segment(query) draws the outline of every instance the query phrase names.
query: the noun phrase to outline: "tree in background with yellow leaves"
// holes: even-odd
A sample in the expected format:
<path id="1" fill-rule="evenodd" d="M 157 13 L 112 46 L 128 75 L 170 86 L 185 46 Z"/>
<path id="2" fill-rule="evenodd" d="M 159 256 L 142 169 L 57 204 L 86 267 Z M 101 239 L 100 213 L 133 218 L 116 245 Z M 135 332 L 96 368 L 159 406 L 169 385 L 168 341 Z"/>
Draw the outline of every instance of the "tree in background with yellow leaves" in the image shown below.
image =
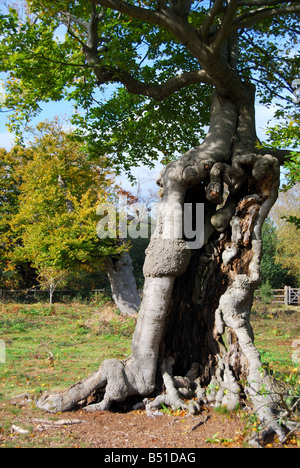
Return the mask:
<path id="1" fill-rule="evenodd" d="M 299 253 L 300 239 L 300 230 L 295 223 L 288 222 L 291 216 L 296 218 L 300 218 L 300 184 L 299 182 L 289 189 L 290 190 L 280 192 L 279 197 L 271 212 L 271 216 L 277 228 L 277 232 L 278 242 L 277 247 L 276 260 L 279 264 L 288 269 L 291 274 L 297 279 L 298 284 L 292 285 L 290 286 L 300 286 L 300 257 Z"/>
<path id="2" fill-rule="evenodd" d="M 97 206 L 105 201 L 115 199 L 115 183 L 105 158 L 89 159 L 83 144 L 72 138 L 72 131 L 65 128 L 66 124 L 57 118 L 51 122 L 47 121 L 39 124 L 32 132 L 32 138 L 26 148 L 15 148 L 5 157 L 10 159 L 10 164 L 2 165 L 6 172 L 10 166 L 11 177 L 7 175 L 2 180 L 18 181 L 15 196 L 15 209 L 11 213 L 7 208 L 6 219 L 6 240 L 10 237 L 10 248 L 6 250 L 6 270 L 17 271 L 19 264 L 30 264 L 36 271 L 36 276 L 42 286 L 49 290 L 51 303 L 54 290 L 57 286 L 67 282 L 69 274 L 78 271 L 94 272 L 104 267 L 104 257 L 118 254 L 122 248 L 110 239 L 99 240 L 96 233 L 96 224 L 99 219 L 96 213 Z M 2 236 L 2 246 L 5 242 L 3 229 Z"/>

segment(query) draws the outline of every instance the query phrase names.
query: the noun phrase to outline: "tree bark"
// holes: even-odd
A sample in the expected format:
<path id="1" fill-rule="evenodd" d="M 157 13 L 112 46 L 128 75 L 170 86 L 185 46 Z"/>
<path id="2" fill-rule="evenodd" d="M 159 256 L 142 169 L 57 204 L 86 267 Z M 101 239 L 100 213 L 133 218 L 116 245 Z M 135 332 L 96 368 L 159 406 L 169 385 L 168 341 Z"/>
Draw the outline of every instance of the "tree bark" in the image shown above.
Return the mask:
<path id="1" fill-rule="evenodd" d="M 122 314 L 127 315 L 132 315 L 138 312 L 141 303 L 141 299 L 137 289 L 137 287 L 133 272 L 132 261 L 130 255 L 126 251 L 118 260 L 114 260 L 110 257 L 107 258 L 106 263 L 107 274 L 110 282 L 113 300 Z"/>
<path id="2" fill-rule="evenodd" d="M 226 406 L 230 411 L 248 395 L 262 423 L 266 424 L 284 438 L 284 430 L 275 422 L 274 411 L 276 404 L 273 398 L 271 380 L 263 371 L 259 354 L 255 346 L 250 320 L 250 314 L 254 291 L 258 287 L 260 279 L 259 267 L 262 245 L 260 232 L 263 222 L 276 199 L 279 185 L 279 165 L 276 157 L 255 153 L 256 138 L 254 110 L 254 90 L 251 86 L 248 90 L 248 103 L 238 107 L 229 99 L 220 99 L 216 92 L 212 100 L 210 129 L 204 142 L 164 168 L 158 180 L 162 197 L 158 212 L 157 226 L 147 250 L 144 268 L 145 282 L 143 299 L 133 340 L 131 357 L 125 362 L 107 359 L 93 375 L 60 393 L 43 395 L 37 405 L 49 411 L 66 411 L 74 407 L 95 392 L 100 400 L 86 406 L 87 410 L 107 410 L 114 401 L 121 402 L 131 395 L 149 396 L 156 393 L 155 401 L 147 402 L 147 410 L 151 411 L 164 403 L 174 406 L 188 407 L 182 398 L 195 395 L 199 401 L 192 400 L 188 408 L 192 414 L 203 400 Z M 182 229 L 185 203 L 204 203 L 205 212 L 203 231 L 204 245 L 192 248 Z M 162 393 L 163 384 L 166 391 Z"/>

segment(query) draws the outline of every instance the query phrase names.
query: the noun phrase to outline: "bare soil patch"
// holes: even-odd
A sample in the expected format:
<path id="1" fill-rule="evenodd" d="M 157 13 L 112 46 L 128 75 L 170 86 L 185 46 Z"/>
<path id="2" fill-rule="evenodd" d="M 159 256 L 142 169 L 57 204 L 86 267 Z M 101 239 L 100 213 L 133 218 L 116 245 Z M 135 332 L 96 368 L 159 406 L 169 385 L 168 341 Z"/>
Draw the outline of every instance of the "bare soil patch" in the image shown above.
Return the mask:
<path id="1" fill-rule="evenodd" d="M 159 416 L 149 417 L 144 410 L 124 412 L 102 411 L 90 413 L 82 410 L 60 414 L 52 415 L 39 410 L 28 403 L 24 405 L 15 406 L 15 417 L 12 413 L 13 409 L 3 405 L 0 409 L 0 418 L 2 427 L 0 431 L 0 448 L 92 448 L 115 449 L 172 449 L 229 448 L 248 448 L 247 440 L 254 426 L 252 424 L 250 432 L 246 428 L 242 412 L 227 414 L 220 414 L 207 407 L 198 415 L 191 417 L 183 414 L 178 416 L 163 413 Z M 283 448 L 276 438 L 268 441 L 267 448 Z M 296 437 L 291 437 L 284 446 L 288 448 L 297 448 Z M 13 425 L 29 432 L 22 434 L 12 429 Z"/>

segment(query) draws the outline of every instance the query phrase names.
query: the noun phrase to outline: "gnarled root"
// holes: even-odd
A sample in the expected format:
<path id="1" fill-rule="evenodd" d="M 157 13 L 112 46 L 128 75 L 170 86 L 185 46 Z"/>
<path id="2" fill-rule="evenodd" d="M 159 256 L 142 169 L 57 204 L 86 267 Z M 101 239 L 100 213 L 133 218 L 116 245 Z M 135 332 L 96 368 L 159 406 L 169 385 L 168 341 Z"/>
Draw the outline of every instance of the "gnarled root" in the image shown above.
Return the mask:
<path id="1" fill-rule="evenodd" d="M 198 402 L 191 400 L 188 405 L 184 401 L 181 396 L 191 396 L 191 391 L 190 387 L 193 383 L 191 376 L 181 377 L 172 377 L 172 367 L 175 361 L 173 357 L 163 359 L 161 367 L 162 376 L 165 387 L 165 393 L 159 395 L 152 401 L 148 400 L 144 400 L 147 412 L 150 416 L 153 411 L 162 408 L 162 404 L 170 407 L 174 410 L 182 409 L 183 410 L 187 410 L 192 415 L 201 409 Z"/>
<path id="2" fill-rule="evenodd" d="M 59 393 L 51 394 L 45 394 L 37 401 L 37 406 L 50 412 L 61 412 L 70 410 L 83 401 L 96 391 L 105 389 L 103 401 L 87 408 L 94 409 L 108 410 L 113 401 L 121 402 L 130 396 L 137 395 L 146 396 L 152 393 L 155 387 L 156 370 L 159 351 L 159 347 L 174 281 L 173 277 L 163 277 L 161 278 L 146 278 L 144 289 L 144 298 L 132 343 L 132 357 L 125 362 L 121 362 L 115 359 L 105 360 L 97 371 L 82 381 Z M 175 248 L 172 255 L 176 256 Z M 169 258 L 171 265 L 171 257 L 171 252 Z"/>
<path id="3" fill-rule="evenodd" d="M 131 387 L 126 376 L 124 363 L 114 359 L 104 361 L 98 370 L 82 381 L 76 383 L 72 386 L 62 392 L 51 394 L 45 393 L 37 402 L 38 407 L 49 412 L 63 412 L 73 409 L 77 404 L 86 400 L 93 392 L 106 387 L 106 392 L 104 398 L 101 402 L 91 406 L 91 409 L 98 409 L 105 410 L 109 408 L 112 401 L 123 401 L 130 393 Z"/>

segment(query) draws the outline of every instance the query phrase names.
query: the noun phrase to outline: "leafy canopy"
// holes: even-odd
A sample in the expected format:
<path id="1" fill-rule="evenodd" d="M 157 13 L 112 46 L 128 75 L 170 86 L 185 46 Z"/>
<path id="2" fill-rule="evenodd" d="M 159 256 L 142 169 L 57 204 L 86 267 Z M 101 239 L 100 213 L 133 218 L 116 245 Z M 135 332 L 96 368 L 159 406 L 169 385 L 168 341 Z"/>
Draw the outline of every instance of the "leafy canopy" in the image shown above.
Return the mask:
<path id="1" fill-rule="evenodd" d="M 269 284 L 271 289 L 282 288 L 286 285 L 291 285 L 295 286 L 297 283 L 297 269 L 292 270 L 287 265 L 287 261 L 283 260 L 281 254 L 282 250 L 281 245 L 283 241 L 285 233 L 275 225 L 275 223 L 268 217 L 263 226 L 262 231 L 263 253 L 261 263 L 261 272 L 262 284 Z"/>
<path id="2" fill-rule="evenodd" d="M 278 240 L 277 247 L 275 251 L 276 262 L 280 264 L 292 274 L 295 279 L 293 285 L 296 285 L 296 279 L 299 287 L 300 281 L 300 258 L 299 254 L 300 232 L 299 226 L 296 221 L 300 219 L 300 184 L 296 183 L 291 189 L 280 193 L 277 203 L 274 205 L 270 214 L 275 223 Z M 287 222 L 289 220 L 294 221 L 292 224 Z"/>
<path id="3" fill-rule="evenodd" d="M 49 101 L 72 100 L 75 107 L 74 122 L 88 141 L 92 155 L 108 155 L 117 170 L 124 169 L 129 172 L 131 167 L 146 164 L 150 165 L 163 154 L 165 162 L 198 143 L 209 120 L 209 98 L 213 86 L 236 97 L 243 81 L 252 81 L 257 87 L 257 100 L 267 106 L 276 99 L 279 106 L 278 116 L 296 119 L 293 84 L 299 73 L 298 44 L 300 1 L 263 0 L 247 1 L 242 0 L 220 1 L 159 0 L 155 1 L 90 0 L 23 0 L 7 12 L 3 7 L 0 19 L 0 32 L 2 39 L 0 49 L 0 70 L 7 73 L 6 95 L 1 108 L 11 110 L 11 129 L 20 132 L 23 124 L 39 113 L 41 103 Z M 222 60 L 225 44 L 230 52 L 230 62 L 225 66 Z M 223 66 L 224 70 L 222 77 L 219 71 Z"/>

